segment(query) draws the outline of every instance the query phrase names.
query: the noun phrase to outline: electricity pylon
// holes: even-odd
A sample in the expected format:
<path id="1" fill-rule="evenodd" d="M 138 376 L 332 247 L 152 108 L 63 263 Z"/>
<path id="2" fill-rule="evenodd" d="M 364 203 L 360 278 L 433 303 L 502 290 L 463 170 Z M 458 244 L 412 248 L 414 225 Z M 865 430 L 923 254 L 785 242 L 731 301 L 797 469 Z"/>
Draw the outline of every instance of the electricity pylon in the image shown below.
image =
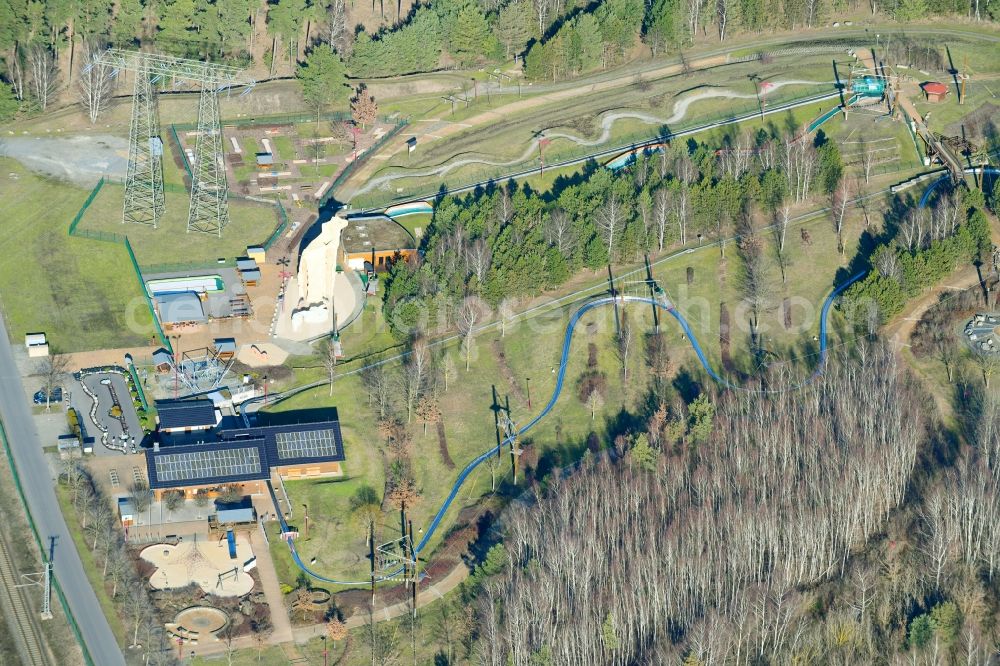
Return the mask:
<path id="1" fill-rule="evenodd" d="M 200 94 L 196 144 L 192 169 L 192 186 L 187 228 L 187 232 L 196 231 L 220 235 L 230 220 L 227 201 L 228 187 L 224 163 L 223 140 L 219 112 L 217 84 L 209 79 L 203 82 Z"/>
<path id="2" fill-rule="evenodd" d="M 132 118 L 131 116 L 129 154 L 122 222 L 150 225 L 155 229 L 164 212 L 164 199 L 162 157 L 162 142 L 160 138 L 155 93 L 148 66 L 140 66 L 135 73 Z"/>
<path id="3" fill-rule="evenodd" d="M 189 82 L 200 86 L 198 129 L 194 163 L 192 167 L 192 188 L 187 229 L 219 234 L 229 221 L 227 200 L 228 190 L 223 160 L 223 143 L 218 104 L 218 92 L 243 86 L 242 96 L 249 93 L 255 84 L 240 68 L 146 52 L 109 49 L 94 58 L 94 63 L 110 64 L 116 77 L 120 71 L 132 71 L 136 76 L 133 113 L 130 136 L 130 154 L 122 222 L 136 222 L 156 226 L 164 211 L 162 160 L 162 143 L 159 133 L 154 86 L 157 82 L 171 80 L 174 86 Z"/>

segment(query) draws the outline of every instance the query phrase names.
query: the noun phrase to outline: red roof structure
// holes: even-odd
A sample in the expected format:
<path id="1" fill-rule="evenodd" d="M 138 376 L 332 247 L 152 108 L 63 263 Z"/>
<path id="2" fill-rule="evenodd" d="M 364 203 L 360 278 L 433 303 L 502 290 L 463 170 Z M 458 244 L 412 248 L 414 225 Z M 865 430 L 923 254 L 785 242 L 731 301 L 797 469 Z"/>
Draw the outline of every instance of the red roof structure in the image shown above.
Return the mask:
<path id="1" fill-rule="evenodd" d="M 921 86 L 928 101 L 933 102 L 943 101 L 949 92 L 948 86 L 946 84 L 939 82 L 926 82 Z"/>

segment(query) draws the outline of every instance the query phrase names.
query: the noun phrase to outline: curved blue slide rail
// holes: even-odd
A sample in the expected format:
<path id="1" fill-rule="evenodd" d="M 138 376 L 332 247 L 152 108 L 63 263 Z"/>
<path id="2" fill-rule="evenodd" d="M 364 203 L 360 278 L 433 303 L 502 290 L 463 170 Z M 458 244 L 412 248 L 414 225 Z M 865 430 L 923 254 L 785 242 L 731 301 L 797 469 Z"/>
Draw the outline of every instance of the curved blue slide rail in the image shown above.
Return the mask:
<path id="1" fill-rule="evenodd" d="M 950 174 L 946 173 L 936 180 L 926 189 L 919 202 L 919 208 L 924 208 L 929 201 L 931 196 L 937 187 L 942 183 L 946 181 L 950 178 Z M 970 173 L 974 174 L 984 172 L 996 176 L 1000 175 L 1000 169 L 993 167 L 973 167 L 965 169 L 965 173 Z"/>
<path id="2" fill-rule="evenodd" d="M 571 345 L 576 325 L 584 314 L 596 308 L 611 304 L 616 301 L 644 303 L 664 309 L 672 315 L 680 326 L 706 372 L 717 382 L 729 388 L 739 390 L 751 390 L 732 383 L 721 376 L 712 368 L 701 346 L 685 318 L 669 303 L 651 298 L 627 296 L 621 297 L 604 296 L 583 304 L 571 317 L 565 333 L 556 384 L 548 402 L 540 412 L 518 431 L 518 436 L 522 436 L 538 424 L 554 407 L 563 390 Z M 470 474 L 491 457 L 500 455 L 504 447 L 511 446 L 512 439 L 508 438 L 475 458 L 460 473 L 447 497 L 435 515 L 415 550 L 418 555 L 428 544 Z M 823 372 L 827 355 L 827 319 L 835 299 L 846 289 L 866 274 L 862 272 L 853 276 L 830 293 L 824 302 L 820 315 L 819 357 L 816 367 L 811 375 L 799 384 L 766 391 L 791 390 L 809 383 Z M 371 581 L 345 581 L 329 578 L 312 571 L 303 563 L 295 547 L 293 540 L 289 539 L 288 543 L 293 560 L 300 569 L 316 580 L 331 584 L 350 586 L 370 585 Z M 277 513 L 283 533 L 289 529 L 280 509 Z M 392 578 L 397 572 L 375 579 L 379 582 Z M 277 509 L 277 501 L 272 488 L 272 498 Z"/>

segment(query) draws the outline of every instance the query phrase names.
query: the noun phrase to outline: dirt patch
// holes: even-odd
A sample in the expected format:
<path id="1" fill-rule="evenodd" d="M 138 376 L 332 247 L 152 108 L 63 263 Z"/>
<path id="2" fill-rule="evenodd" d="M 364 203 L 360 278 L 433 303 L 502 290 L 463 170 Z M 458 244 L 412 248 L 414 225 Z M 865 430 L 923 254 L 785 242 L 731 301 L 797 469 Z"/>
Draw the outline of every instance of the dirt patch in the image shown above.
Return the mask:
<path id="1" fill-rule="evenodd" d="M 732 371 L 731 364 L 730 344 L 731 342 L 730 329 L 730 314 L 726 302 L 720 302 L 720 331 L 719 336 L 721 357 L 723 366 L 726 371 Z"/>
<path id="2" fill-rule="evenodd" d="M 440 453 L 442 460 L 446 467 L 450 470 L 455 468 L 455 464 L 449 454 L 444 426 L 443 422 L 439 420 L 436 424 Z"/>
<path id="3" fill-rule="evenodd" d="M 84 187 L 92 187 L 103 175 L 124 179 L 127 171 L 129 148 L 128 141 L 120 137 L 99 134 L 49 138 L 35 137 L 16 137 L 0 139 L 0 156 L 13 158 L 32 171 L 43 175 L 66 180 Z"/>
<path id="4" fill-rule="evenodd" d="M 784 328 L 787 330 L 791 328 L 792 324 L 792 319 L 791 302 L 789 297 L 785 297 L 782 304 L 783 312 L 783 316 Z"/>
<path id="5" fill-rule="evenodd" d="M 508 386 L 517 398 L 526 403 L 526 397 L 523 388 L 517 380 L 506 360 L 505 352 L 500 340 L 496 339 L 492 342 L 493 351 L 502 375 Z"/>

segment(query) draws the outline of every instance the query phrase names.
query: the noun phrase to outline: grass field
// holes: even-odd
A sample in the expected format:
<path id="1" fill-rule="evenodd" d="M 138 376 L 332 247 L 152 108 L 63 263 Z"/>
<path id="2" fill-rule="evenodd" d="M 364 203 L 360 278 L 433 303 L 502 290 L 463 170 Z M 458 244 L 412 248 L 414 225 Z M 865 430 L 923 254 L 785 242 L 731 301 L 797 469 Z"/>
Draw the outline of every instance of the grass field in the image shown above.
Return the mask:
<path id="1" fill-rule="evenodd" d="M 5 203 L 5 216 L 0 225 L 0 242 L 5 249 L 0 266 L 0 300 L 15 344 L 26 332 L 45 331 L 54 351 L 63 352 L 144 345 L 148 343 L 153 332 L 151 318 L 138 281 L 123 246 L 111 243 L 68 237 L 68 225 L 88 195 L 88 191 L 68 184 L 35 176 L 13 160 L 0 158 L 0 197 Z"/>
<path id="2" fill-rule="evenodd" d="M 237 200 L 230 200 L 230 222 L 220 236 L 186 231 L 190 197 L 186 193 L 165 192 L 165 216 L 157 229 L 144 225 L 123 225 L 121 215 L 124 187 L 117 184 L 106 184 L 85 214 L 79 228 L 127 235 L 140 266 L 180 262 L 211 262 L 219 258 L 232 258 L 243 255 L 247 246 L 264 242 L 279 223 L 275 208 L 269 205 Z"/>

